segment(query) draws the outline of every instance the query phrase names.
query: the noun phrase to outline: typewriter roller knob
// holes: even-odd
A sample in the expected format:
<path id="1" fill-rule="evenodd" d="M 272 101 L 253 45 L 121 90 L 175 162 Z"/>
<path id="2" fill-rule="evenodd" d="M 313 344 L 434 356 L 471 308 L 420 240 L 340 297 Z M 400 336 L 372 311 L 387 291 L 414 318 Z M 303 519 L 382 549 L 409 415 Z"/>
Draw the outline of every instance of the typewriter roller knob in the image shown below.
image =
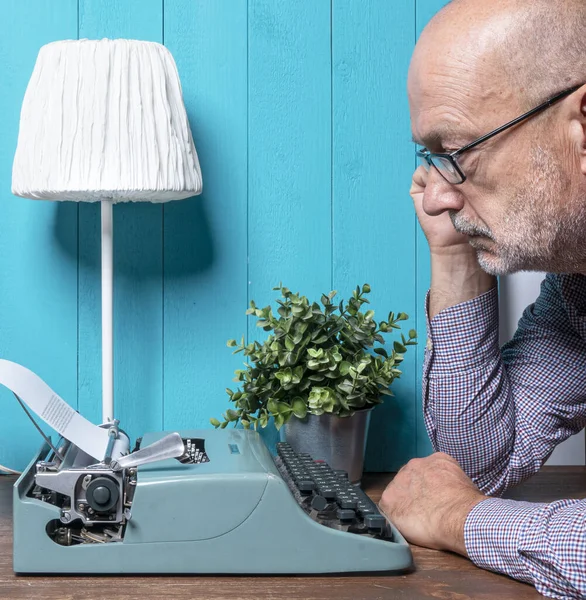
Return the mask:
<path id="1" fill-rule="evenodd" d="M 107 512 L 117 505 L 119 497 L 119 493 L 118 484 L 108 477 L 97 477 L 91 481 L 86 490 L 87 500 L 88 504 L 97 512 Z"/>

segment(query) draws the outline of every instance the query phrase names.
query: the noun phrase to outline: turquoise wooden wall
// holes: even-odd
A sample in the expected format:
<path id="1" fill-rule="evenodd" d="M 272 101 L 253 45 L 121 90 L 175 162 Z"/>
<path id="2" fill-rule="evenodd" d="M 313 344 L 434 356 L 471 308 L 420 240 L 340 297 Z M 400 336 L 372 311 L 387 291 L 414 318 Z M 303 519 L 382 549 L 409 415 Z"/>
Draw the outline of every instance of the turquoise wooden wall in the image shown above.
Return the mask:
<path id="1" fill-rule="evenodd" d="M 410 314 L 405 330 L 416 326 L 422 343 L 407 354 L 401 379 L 393 385 L 396 396 L 373 413 L 367 456 L 367 470 L 395 470 L 410 458 L 431 451 L 421 416 L 420 377 L 425 331 L 423 300 L 430 279 L 426 244 L 417 222 L 408 193 L 415 162 L 409 127 L 406 74 L 417 33 L 444 0 L 3 0 L 0 6 L 3 29 L 0 52 L 0 356 L 30 368 L 91 421 L 100 422 L 101 365 L 99 205 L 28 201 L 11 195 L 11 171 L 23 95 L 40 46 L 56 39 L 123 37 L 164 42 L 176 60 L 204 179 L 203 196 L 164 205 L 119 205 L 115 207 L 115 414 L 133 438 L 151 429 L 205 428 L 229 406 L 225 391 L 242 359 L 225 346 L 228 338 L 258 335 L 254 320 L 244 315 L 250 299 L 264 306 L 277 298 L 271 288 L 280 282 L 314 299 L 334 288 L 346 299 L 357 284 L 370 283 L 372 306 L 382 319 L 391 310 Z M 10 393 L 1 388 L 0 464 L 22 469 L 40 443 L 40 438 Z M 263 432 L 268 445 L 277 439 L 273 431 Z"/>

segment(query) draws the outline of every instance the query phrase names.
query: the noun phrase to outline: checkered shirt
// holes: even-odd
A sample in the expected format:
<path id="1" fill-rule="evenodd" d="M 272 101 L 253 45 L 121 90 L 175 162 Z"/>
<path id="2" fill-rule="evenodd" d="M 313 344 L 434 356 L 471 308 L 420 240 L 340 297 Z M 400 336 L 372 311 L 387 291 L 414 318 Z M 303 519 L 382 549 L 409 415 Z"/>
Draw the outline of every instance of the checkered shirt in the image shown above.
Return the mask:
<path id="1" fill-rule="evenodd" d="M 586 424 L 586 277 L 579 275 L 549 275 L 544 280 L 538 300 L 525 310 L 513 339 L 500 349 L 498 337 L 498 293 L 496 288 L 474 299 L 446 309 L 427 322 L 428 337 L 423 372 L 423 401 L 426 426 L 434 449 L 452 455 L 481 490 L 490 498 L 479 503 L 470 513 L 465 524 L 465 543 L 470 558 L 479 567 L 503 573 L 533 584 L 540 593 L 555 598 L 586 598 L 586 500 L 566 500 L 544 504 L 506 500 L 498 497 L 507 489 L 537 472 L 558 443 L 583 429 Z"/>

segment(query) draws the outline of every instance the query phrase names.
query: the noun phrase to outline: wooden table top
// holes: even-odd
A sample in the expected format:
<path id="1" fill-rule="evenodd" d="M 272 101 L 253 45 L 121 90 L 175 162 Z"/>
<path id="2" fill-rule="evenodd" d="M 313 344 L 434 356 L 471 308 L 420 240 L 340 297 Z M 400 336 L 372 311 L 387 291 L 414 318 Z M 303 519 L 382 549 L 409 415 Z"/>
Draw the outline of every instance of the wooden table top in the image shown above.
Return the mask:
<path id="1" fill-rule="evenodd" d="M 426 598 L 458 600 L 492 600 L 496 598 L 514 598 L 520 600 L 544 598 L 530 586 L 500 575 L 478 569 L 468 560 L 457 555 L 412 546 L 415 569 L 406 575 L 378 574 L 322 576 L 230 576 L 226 577 L 210 576 L 53 576 L 15 576 L 12 570 L 12 485 L 16 478 L 3 476 L 0 479 L 0 599 L 53 600 L 144 600 L 154 599 L 193 600 L 377 600 L 391 598 L 417 600 Z M 538 502 L 551 501 L 563 498 L 586 498 L 586 467 L 545 467 L 535 477 L 507 493 L 507 497 Z M 366 474 L 362 483 L 366 492 L 377 502 L 386 485 L 392 478 L 392 474 Z"/>

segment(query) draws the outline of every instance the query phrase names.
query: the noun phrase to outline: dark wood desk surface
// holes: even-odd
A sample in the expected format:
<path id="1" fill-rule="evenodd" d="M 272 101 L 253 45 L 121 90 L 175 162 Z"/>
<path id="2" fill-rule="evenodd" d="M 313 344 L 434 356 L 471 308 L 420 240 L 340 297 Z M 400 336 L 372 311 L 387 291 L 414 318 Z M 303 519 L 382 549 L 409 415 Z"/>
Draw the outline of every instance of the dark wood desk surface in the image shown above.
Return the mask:
<path id="1" fill-rule="evenodd" d="M 0 599 L 53 600 L 136 600 L 140 599 L 215 600 L 311 600 L 315 599 L 368 600 L 395 598 L 414 600 L 429 598 L 448 600 L 479 600 L 501 598 L 520 600 L 542 598 L 531 586 L 477 568 L 468 560 L 452 554 L 412 547 L 415 564 L 414 571 L 404 575 L 374 574 L 339 576 L 316 576 L 250 577 L 183 576 L 163 577 L 157 576 L 137 577 L 131 576 L 73 577 L 15 576 L 12 570 L 12 489 L 13 477 L 0 477 Z M 586 467 L 545 467 L 541 472 L 527 482 L 508 493 L 506 497 L 534 501 L 551 501 L 565 497 L 586 498 Z M 366 474 L 362 485 L 374 500 L 378 500 L 387 482 L 392 478 L 392 474 Z"/>

